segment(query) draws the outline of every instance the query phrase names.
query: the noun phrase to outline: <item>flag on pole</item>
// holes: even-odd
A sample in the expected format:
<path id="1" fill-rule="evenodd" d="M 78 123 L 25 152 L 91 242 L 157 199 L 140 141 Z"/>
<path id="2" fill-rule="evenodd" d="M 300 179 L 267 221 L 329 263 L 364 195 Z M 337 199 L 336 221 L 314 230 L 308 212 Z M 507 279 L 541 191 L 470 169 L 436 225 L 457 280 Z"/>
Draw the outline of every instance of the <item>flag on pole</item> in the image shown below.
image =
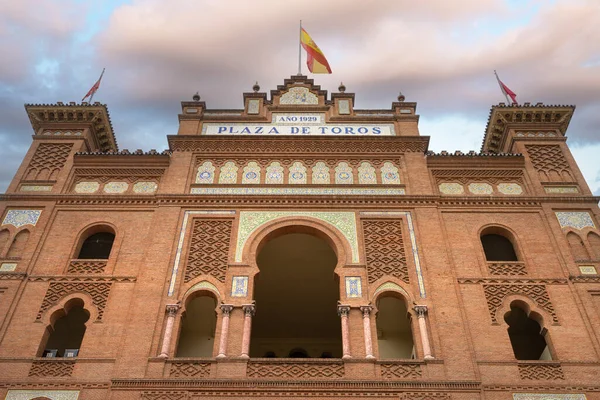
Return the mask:
<path id="1" fill-rule="evenodd" d="M 509 104 L 516 103 L 517 103 L 516 97 L 517 95 L 504 84 L 499 78 L 495 70 L 494 71 L 495 75 L 502 92 L 506 98 L 506 99 Z M 512 101 L 513 102 L 509 101 L 509 96 Z"/>
<path id="2" fill-rule="evenodd" d="M 331 74 L 332 72 L 328 62 L 323 53 L 307 32 L 302 28 L 301 29 L 300 41 L 302 46 L 307 52 L 307 64 L 308 68 L 311 73 L 318 73 Z"/>
<path id="3" fill-rule="evenodd" d="M 98 80 L 97 81 L 91 88 L 87 93 L 82 99 L 82 103 L 86 98 L 90 97 L 90 104 L 92 100 L 94 95 L 100 86 L 100 83 L 104 73 L 105 69 L 104 67 L 103 70 Z"/>

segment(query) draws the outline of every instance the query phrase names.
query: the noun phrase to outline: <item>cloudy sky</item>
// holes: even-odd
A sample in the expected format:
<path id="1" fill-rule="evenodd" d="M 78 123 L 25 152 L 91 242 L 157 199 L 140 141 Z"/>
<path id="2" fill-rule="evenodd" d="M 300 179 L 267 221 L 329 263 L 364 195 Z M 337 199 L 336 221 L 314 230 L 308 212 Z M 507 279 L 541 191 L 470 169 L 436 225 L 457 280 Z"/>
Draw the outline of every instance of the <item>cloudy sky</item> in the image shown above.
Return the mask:
<path id="1" fill-rule="evenodd" d="M 176 133 L 180 100 L 189 100 L 197 90 L 209 108 L 242 108 L 242 96 L 257 80 L 266 92 L 297 71 L 299 19 L 329 59 L 334 74 L 314 76 L 316 83 L 332 93 L 343 80 L 348 92 L 356 93 L 356 108 L 389 108 L 401 89 L 408 101 L 417 101 L 421 134 L 431 136 L 430 150 L 480 150 L 490 106 L 504 100 L 493 74 L 495 68 L 507 86 L 517 93 L 519 102 L 577 105 L 568 133 L 570 147 L 593 192 L 600 193 L 600 0 L 389 0 L 367 1 L 331 0 L 267 0 L 239 1 L 211 0 L 98 0 L 0 0 L 0 192 L 5 190 L 30 144 L 32 131 L 22 104 L 80 101 L 105 66 L 107 70 L 95 100 L 107 103 L 121 149 L 167 149 L 166 135 Z"/>

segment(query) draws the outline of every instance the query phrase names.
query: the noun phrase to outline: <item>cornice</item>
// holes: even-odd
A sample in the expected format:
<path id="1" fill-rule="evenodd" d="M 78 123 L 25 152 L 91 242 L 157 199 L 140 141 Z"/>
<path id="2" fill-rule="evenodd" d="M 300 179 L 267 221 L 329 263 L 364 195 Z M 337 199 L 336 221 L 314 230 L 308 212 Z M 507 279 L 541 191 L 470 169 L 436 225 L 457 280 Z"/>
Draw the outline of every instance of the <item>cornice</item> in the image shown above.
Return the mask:
<path id="1" fill-rule="evenodd" d="M 540 279 L 518 278 L 457 278 L 458 283 L 463 284 L 567 284 L 568 280 L 564 278 L 550 278 Z"/>
<path id="2" fill-rule="evenodd" d="M 600 276 L 596 275 L 594 276 L 571 276 L 570 275 L 569 280 L 575 283 L 600 283 Z"/>
<path id="3" fill-rule="evenodd" d="M 27 277 L 27 280 L 31 282 L 58 282 L 56 281 L 65 282 L 136 282 L 137 278 L 134 276 L 110 276 L 94 275 L 96 276 L 82 275 L 72 274 L 70 275 L 31 275 Z"/>

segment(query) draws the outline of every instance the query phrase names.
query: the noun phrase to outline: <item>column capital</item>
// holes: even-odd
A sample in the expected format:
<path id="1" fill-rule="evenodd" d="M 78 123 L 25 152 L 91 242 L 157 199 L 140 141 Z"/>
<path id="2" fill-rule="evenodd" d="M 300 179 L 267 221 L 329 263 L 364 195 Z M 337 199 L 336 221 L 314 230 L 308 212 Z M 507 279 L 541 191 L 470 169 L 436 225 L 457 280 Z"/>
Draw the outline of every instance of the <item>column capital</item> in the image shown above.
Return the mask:
<path id="1" fill-rule="evenodd" d="M 425 305 L 415 305 L 413 308 L 413 310 L 417 313 L 417 317 L 420 318 L 424 318 L 428 311 L 428 307 Z"/>
<path id="2" fill-rule="evenodd" d="M 169 316 L 175 316 L 180 308 L 181 308 L 180 304 L 167 304 L 166 307 L 166 312 L 168 315 Z"/>
<path id="3" fill-rule="evenodd" d="M 245 315 L 246 316 L 254 317 L 256 310 L 256 305 L 254 304 L 247 304 L 242 306 L 242 309 Z"/>
<path id="4" fill-rule="evenodd" d="M 368 306 L 360 306 L 360 309 L 363 315 L 364 318 L 369 317 L 371 312 L 373 308 L 371 305 L 366 305 Z"/>
<path id="5" fill-rule="evenodd" d="M 220 307 L 221 311 L 224 316 L 229 316 L 234 307 L 233 305 L 225 304 L 221 304 Z"/>
<path id="6" fill-rule="evenodd" d="M 350 306 L 346 305 L 338 305 L 338 309 L 337 310 L 340 317 L 348 316 L 350 311 Z"/>

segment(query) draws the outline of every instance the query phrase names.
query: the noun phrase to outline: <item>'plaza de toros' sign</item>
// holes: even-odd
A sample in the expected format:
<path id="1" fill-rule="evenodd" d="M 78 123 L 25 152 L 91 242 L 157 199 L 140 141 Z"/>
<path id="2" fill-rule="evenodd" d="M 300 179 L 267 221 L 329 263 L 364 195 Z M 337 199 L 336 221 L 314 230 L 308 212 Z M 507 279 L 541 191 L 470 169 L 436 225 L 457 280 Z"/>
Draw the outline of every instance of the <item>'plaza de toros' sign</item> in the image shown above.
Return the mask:
<path id="1" fill-rule="evenodd" d="M 325 135 L 334 136 L 340 136 L 344 135 L 353 136 L 395 136 L 393 124 L 324 124 L 324 114 L 308 113 L 290 114 L 274 113 L 271 124 L 222 123 L 204 123 L 202 131 L 203 135 L 314 135 L 321 136 Z"/>

